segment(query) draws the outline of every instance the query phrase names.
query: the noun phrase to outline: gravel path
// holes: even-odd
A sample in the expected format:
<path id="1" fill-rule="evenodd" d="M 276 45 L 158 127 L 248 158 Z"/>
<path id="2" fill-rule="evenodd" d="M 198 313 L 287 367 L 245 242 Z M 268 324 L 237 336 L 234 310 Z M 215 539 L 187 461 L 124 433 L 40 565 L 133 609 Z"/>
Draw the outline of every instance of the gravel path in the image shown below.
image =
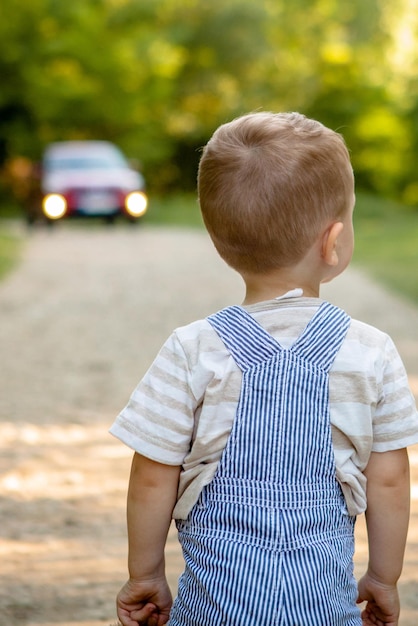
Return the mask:
<path id="1" fill-rule="evenodd" d="M 62 224 L 52 231 L 36 230 L 28 238 L 22 265 L 0 285 L 0 530 L 0 626 L 105 626 L 114 620 L 114 595 L 125 577 L 126 549 L 124 511 L 130 453 L 107 434 L 108 427 L 172 329 L 243 298 L 241 279 L 219 260 L 204 232 L 129 226 L 86 228 Z M 380 288 L 359 271 L 353 269 L 325 288 L 322 294 L 354 315 L 391 333 L 408 367 L 412 389 L 418 394 L 418 309 Z M 411 450 L 413 477 L 413 515 L 406 562 L 401 588 L 404 607 L 402 626 L 418 624 L 418 447 Z M 168 568 L 173 589 L 182 563 L 173 532 L 168 545 Z M 357 567 L 362 568 L 365 560 L 364 527 L 359 522 Z"/>

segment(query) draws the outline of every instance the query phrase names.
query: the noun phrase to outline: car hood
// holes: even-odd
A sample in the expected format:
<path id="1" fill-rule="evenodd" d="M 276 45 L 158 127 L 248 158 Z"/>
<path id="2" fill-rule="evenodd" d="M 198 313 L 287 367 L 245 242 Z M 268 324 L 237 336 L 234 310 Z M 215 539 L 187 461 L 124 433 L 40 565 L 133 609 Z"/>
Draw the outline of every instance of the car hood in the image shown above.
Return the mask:
<path id="1" fill-rule="evenodd" d="M 62 170 L 58 172 L 45 172 L 42 178 L 42 189 L 44 193 L 58 193 L 73 189 L 90 189 L 117 188 L 126 191 L 132 191 L 144 188 L 144 179 L 139 173 L 133 170 L 125 169 L 118 169 L 112 170 L 108 170 Z"/>

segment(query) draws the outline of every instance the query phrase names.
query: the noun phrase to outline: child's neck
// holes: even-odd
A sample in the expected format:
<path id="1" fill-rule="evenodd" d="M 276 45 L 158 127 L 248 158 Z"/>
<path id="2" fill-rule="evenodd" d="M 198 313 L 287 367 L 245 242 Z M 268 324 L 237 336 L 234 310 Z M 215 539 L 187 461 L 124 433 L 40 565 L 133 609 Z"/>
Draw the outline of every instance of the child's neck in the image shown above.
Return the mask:
<path id="1" fill-rule="evenodd" d="M 287 268 L 283 270 L 276 270 L 267 274 L 242 274 L 246 287 L 246 292 L 243 304 L 248 305 L 277 298 L 296 288 L 302 289 L 304 297 L 319 297 L 320 285 L 320 280 L 312 276 L 302 276 L 299 272 L 291 271 L 295 268 Z"/>

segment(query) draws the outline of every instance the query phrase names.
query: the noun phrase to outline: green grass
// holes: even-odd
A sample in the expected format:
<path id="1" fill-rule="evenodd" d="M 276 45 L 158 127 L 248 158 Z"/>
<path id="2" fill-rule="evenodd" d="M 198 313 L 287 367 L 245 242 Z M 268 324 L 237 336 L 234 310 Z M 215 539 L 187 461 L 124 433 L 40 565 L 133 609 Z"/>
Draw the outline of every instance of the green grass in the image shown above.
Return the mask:
<path id="1" fill-rule="evenodd" d="M 363 267 L 380 282 L 418 305 L 418 209 L 411 209 L 387 200 L 363 193 L 358 193 L 354 217 L 356 242 L 353 262 L 356 266 Z M 202 221 L 195 194 L 178 194 L 165 198 L 151 198 L 149 209 L 144 219 L 145 224 L 172 226 L 203 227 Z M 22 240 L 7 227 L 7 222 L 0 222 L 0 278 L 13 268 L 19 257 Z"/>
<path id="2" fill-rule="evenodd" d="M 13 269 L 17 264 L 19 260 L 22 244 L 21 238 L 16 234 L 4 223 L 0 222 L 0 280 Z"/>
<path id="3" fill-rule="evenodd" d="M 196 227 L 203 228 L 203 223 L 198 204 L 197 198 L 195 194 L 178 194 L 163 198 L 151 198 L 148 210 L 144 218 L 144 222 L 159 225 L 181 226 Z"/>
<path id="4" fill-rule="evenodd" d="M 381 199 L 370 195 L 358 193 L 354 215 L 355 235 L 355 248 L 353 263 L 364 268 L 381 283 L 418 304 L 418 210 L 402 206 L 390 201 Z"/>

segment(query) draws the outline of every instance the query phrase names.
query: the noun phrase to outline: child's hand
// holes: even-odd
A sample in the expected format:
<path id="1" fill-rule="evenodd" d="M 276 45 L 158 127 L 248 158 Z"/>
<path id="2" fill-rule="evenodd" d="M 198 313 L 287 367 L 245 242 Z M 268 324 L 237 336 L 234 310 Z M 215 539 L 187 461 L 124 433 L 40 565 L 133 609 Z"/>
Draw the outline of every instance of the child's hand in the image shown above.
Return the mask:
<path id="1" fill-rule="evenodd" d="M 396 585 L 386 585 L 373 579 L 370 574 L 366 574 L 359 582 L 358 587 L 358 596 L 357 603 L 367 601 L 367 604 L 361 615 L 364 626 L 398 626 L 400 607 L 398 592 Z"/>
<path id="2" fill-rule="evenodd" d="M 122 626 L 162 626 L 168 622 L 169 614 L 172 604 L 172 596 L 165 578 L 146 581 L 140 581 L 128 580 L 120 591 L 117 597 L 117 614 Z"/>

